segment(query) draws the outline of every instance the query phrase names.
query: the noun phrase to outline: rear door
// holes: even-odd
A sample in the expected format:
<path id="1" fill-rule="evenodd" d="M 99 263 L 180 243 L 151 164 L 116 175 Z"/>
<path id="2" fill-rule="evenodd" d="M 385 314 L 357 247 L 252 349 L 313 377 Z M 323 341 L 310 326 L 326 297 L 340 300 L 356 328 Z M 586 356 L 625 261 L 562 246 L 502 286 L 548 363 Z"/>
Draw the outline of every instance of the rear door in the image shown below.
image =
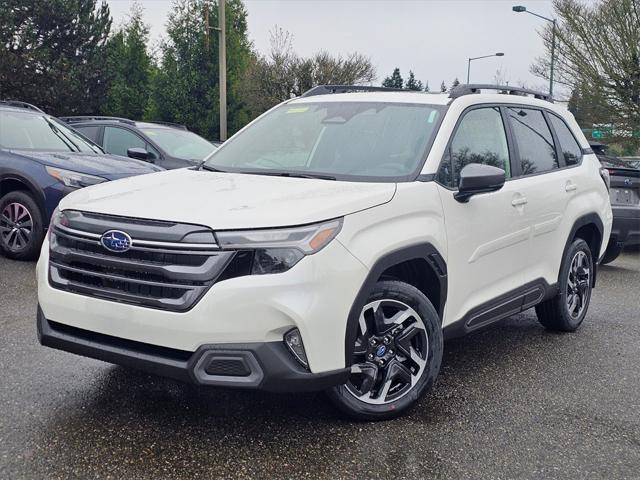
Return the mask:
<path id="1" fill-rule="evenodd" d="M 515 169 L 517 177 L 515 181 L 524 197 L 525 203 L 525 216 L 531 230 L 531 236 L 526 255 L 522 258 L 524 283 L 536 282 L 543 278 L 548 284 L 556 283 L 569 229 L 566 224 L 572 220 L 566 216 L 569 203 L 577 198 L 587 185 L 581 185 L 576 167 L 581 161 L 582 151 L 569 130 L 562 132 L 563 143 L 567 146 L 565 154 L 560 147 L 558 139 L 551 125 L 558 121 L 568 129 L 560 118 L 543 110 L 532 107 L 509 106 L 505 108 L 517 155 Z"/>

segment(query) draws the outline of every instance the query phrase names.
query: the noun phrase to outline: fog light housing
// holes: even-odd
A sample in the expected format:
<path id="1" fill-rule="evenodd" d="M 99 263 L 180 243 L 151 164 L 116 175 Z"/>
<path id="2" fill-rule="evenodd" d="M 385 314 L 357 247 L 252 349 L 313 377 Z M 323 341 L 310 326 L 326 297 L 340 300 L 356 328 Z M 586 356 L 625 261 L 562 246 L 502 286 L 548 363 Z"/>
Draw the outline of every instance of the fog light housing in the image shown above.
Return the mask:
<path id="1" fill-rule="evenodd" d="M 298 362 L 302 365 L 307 369 L 309 368 L 307 358 L 302 339 L 300 332 L 296 327 L 286 333 L 284 336 L 284 342 L 290 352 Z"/>

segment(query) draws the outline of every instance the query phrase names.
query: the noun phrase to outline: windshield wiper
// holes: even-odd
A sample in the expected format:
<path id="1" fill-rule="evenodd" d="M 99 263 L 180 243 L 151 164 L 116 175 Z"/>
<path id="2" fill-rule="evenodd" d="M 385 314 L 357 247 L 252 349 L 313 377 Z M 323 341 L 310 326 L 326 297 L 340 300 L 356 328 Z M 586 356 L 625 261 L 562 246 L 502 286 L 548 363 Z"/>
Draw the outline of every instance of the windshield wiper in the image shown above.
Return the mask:
<path id="1" fill-rule="evenodd" d="M 201 170 L 205 170 L 213 172 L 225 173 L 229 173 L 227 171 L 219 169 L 215 167 L 208 165 L 204 162 L 202 162 L 197 169 Z"/>
<path id="2" fill-rule="evenodd" d="M 313 174 L 293 173 L 283 172 L 281 175 L 282 176 L 300 178 L 320 179 L 325 180 L 331 180 L 335 181 L 336 177 L 334 176 L 322 174 Z"/>
<path id="3" fill-rule="evenodd" d="M 251 171 L 247 172 L 240 172 L 245 173 L 261 175 L 277 176 L 297 178 L 317 179 L 328 180 L 336 180 L 336 177 L 330 175 L 305 173 L 291 172 L 272 172 L 264 171 L 266 172 L 258 171 Z"/>

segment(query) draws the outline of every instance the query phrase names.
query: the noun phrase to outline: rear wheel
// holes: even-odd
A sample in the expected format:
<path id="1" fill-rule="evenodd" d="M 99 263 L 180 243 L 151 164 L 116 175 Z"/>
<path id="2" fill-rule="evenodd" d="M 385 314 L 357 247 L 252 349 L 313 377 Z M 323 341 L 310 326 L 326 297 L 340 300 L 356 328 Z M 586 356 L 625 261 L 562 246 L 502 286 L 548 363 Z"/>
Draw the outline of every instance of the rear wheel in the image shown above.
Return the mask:
<path id="1" fill-rule="evenodd" d="M 593 277 L 593 263 L 591 251 L 587 243 L 582 239 L 576 239 L 570 247 L 563 261 L 561 269 L 559 284 L 559 293 L 554 297 L 536 306 L 537 317 L 542 325 L 551 330 L 564 331 L 575 331 L 582 323 L 586 315 L 590 302 Z"/>
<path id="2" fill-rule="evenodd" d="M 9 193 L 0 199 L 0 250 L 9 258 L 17 260 L 31 260 L 37 258 L 44 238 L 43 217 L 35 201 L 29 193 L 21 191 L 17 191 Z"/>
<path id="3" fill-rule="evenodd" d="M 623 245 L 614 241 L 609 243 L 605 253 L 600 263 L 604 265 L 612 262 L 618 258 L 621 253 L 623 249 Z"/>
<path id="4" fill-rule="evenodd" d="M 329 396 L 342 411 L 353 417 L 366 420 L 382 420 L 396 417 L 411 407 L 432 384 L 439 371 L 442 357 L 442 332 L 438 314 L 425 295 L 413 286 L 397 281 L 382 281 L 377 284 L 360 314 L 357 337 L 351 361 L 351 376 L 347 384 L 330 389 Z"/>

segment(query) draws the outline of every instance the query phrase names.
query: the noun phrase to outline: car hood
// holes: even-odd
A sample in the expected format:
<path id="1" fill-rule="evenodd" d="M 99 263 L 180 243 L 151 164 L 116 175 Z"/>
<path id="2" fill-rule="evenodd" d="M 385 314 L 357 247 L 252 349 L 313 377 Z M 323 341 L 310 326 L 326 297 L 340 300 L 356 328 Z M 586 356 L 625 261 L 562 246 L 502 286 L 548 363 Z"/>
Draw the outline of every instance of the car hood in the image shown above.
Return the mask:
<path id="1" fill-rule="evenodd" d="M 60 204 L 60 208 L 122 216 L 206 225 L 213 229 L 240 229 L 298 225 L 335 218 L 386 203 L 393 198 L 396 187 L 394 183 L 366 183 L 229 173 L 221 173 L 190 169 L 182 169 L 163 172 L 154 175 L 131 178 L 102 184 L 80 190 L 66 197 Z"/>
<path id="2" fill-rule="evenodd" d="M 12 153 L 34 160 L 45 165 L 78 172 L 85 174 L 99 176 L 111 180 L 160 171 L 164 170 L 156 165 L 126 157 L 107 154 L 76 152 L 45 152 L 25 151 L 11 150 Z"/>

